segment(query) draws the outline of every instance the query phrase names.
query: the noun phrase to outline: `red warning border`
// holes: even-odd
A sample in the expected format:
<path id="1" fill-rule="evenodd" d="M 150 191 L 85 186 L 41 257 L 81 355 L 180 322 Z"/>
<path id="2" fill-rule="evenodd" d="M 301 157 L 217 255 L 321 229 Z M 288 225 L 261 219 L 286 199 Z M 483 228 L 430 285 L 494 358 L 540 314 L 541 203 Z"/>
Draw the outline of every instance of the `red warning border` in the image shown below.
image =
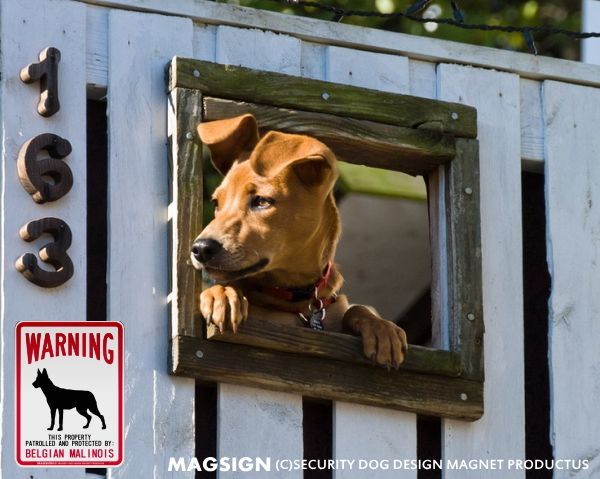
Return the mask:
<path id="1" fill-rule="evenodd" d="M 116 467 L 123 463 L 124 455 L 124 406 L 123 402 L 124 384 L 124 329 L 122 323 L 115 321 L 25 321 L 17 323 L 15 330 L 15 342 L 16 346 L 15 369 L 16 384 L 15 401 L 16 406 L 15 433 L 16 437 L 15 458 L 18 465 L 28 467 L 35 466 L 80 467 L 84 466 L 101 467 Z M 118 359 L 119 379 L 118 391 L 119 395 L 119 409 L 118 454 L 115 461 L 55 461 L 51 460 L 33 461 L 21 461 L 21 439 L 20 422 L 21 408 L 20 399 L 21 373 L 20 369 L 21 359 L 21 328 L 29 326 L 40 327 L 116 327 L 118 332 L 117 340 L 119 349 Z"/>

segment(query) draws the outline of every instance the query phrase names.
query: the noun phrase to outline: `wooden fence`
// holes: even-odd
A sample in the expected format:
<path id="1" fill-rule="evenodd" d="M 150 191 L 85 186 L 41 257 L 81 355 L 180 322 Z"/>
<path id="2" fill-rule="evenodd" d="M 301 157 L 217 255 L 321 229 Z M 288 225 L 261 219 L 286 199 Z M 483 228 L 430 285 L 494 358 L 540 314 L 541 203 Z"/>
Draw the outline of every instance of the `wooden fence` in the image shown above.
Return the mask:
<path id="1" fill-rule="evenodd" d="M 109 478 L 193 478 L 193 472 L 167 472 L 169 457 L 195 456 L 195 381 L 168 375 L 169 293 L 167 99 L 164 68 L 173 56 L 180 56 L 460 103 L 477 107 L 481 174 L 481 218 L 485 336 L 485 415 L 474 423 L 443 419 L 440 432 L 444 459 L 525 459 L 525 394 L 522 170 L 545 173 L 545 188 L 547 261 L 552 283 L 548 320 L 551 443 L 555 459 L 589 459 L 590 466 L 575 477 L 591 478 L 600 476 L 600 360 L 597 353 L 600 336 L 600 272 L 597 265 L 600 243 L 600 136 L 595 132 L 600 119 L 600 67 L 258 11 L 201 0 L 2 0 L 0 6 L 1 64 L 0 102 L 2 142 L 1 303 L 1 478 L 81 479 L 87 475 L 83 469 L 22 469 L 14 463 L 13 335 L 16 322 L 23 320 L 83 320 L 86 316 L 86 187 L 86 98 L 106 99 L 108 119 L 108 209 L 107 318 L 124 322 L 126 334 L 126 459 L 122 466 L 108 472 Z M 299 458 L 303 457 L 303 413 L 301 396 L 219 383 L 218 388 L 217 455 Z M 417 417 L 413 414 L 337 402 L 333 404 L 333 458 L 417 458 Z M 27 220 L 50 215 L 67 220 L 73 232 L 72 257 L 76 272 L 71 281 L 54 290 L 43 290 L 29 283 L 14 270 L 14 261 L 24 250 L 17 232 Z M 69 139 L 74 149 L 70 163 L 75 180 L 71 193 L 59 204 L 33 205 L 15 175 L 15 158 L 23 141 L 48 129 Z M 23 88 L 18 71 L 48 45 L 61 49 L 61 111 L 51 119 L 42 119 L 35 111 L 36 89 Z M 445 470 L 443 478 L 525 478 L 525 470 Z M 376 477 L 417 478 L 417 470 L 379 471 Z M 365 478 L 364 471 L 335 471 L 336 479 Z M 571 477 L 568 470 L 555 470 L 554 478 Z M 276 477 L 301 478 L 301 470 Z M 245 473 L 242 477 L 264 477 L 264 473 Z M 241 477 L 224 473 L 220 477 Z"/>

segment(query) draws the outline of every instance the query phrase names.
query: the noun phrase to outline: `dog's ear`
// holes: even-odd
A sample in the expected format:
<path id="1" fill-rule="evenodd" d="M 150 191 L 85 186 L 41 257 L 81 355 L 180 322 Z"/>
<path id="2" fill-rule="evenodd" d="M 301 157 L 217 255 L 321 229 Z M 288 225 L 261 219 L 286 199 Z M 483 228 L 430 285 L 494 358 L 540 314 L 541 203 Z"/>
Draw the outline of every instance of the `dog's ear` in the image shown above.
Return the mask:
<path id="1" fill-rule="evenodd" d="M 251 113 L 232 118 L 203 123 L 198 124 L 198 133 L 203 143 L 208 146 L 211 152 L 212 160 L 218 171 L 225 176 L 233 164 L 243 152 L 250 152 L 258 142 L 259 138 L 259 134 L 256 119 Z"/>
<path id="2" fill-rule="evenodd" d="M 45 368 L 44 368 L 42 372 L 43 377 L 44 376 L 47 376 L 47 372 Z"/>
<path id="3" fill-rule="evenodd" d="M 336 160 L 334 154 L 326 145 L 315 139 L 307 136 L 286 134 L 278 132 L 269 132 L 258 144 L 251 155 L 250 162 L 252 169 L 261 176 L 268 177 L 276 176 L 287 168 L 291 168 L 301 181 L 308 186 L 327 185 L 330 189 L 337 178 L 335 165 Z"/>
<path id="4" fill-rule="evenodd" d="M 38 367 L 37 372 L 38 377 L 40 374 L 41 376 L 41 373 Z"/>

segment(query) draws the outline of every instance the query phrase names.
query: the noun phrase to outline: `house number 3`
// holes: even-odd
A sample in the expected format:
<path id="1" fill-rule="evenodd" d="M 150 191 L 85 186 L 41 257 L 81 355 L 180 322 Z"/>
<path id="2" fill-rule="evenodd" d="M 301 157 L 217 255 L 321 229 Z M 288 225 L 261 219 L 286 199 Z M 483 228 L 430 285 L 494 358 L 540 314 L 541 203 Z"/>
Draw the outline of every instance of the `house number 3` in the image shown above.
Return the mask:
<path id="1" fill-rule="evenodd" d="M 53 237 L 54 241 L 46 244 L 39 250 L 39 256 L 41 260 L 53 266 L 57 270 L 53 272 L 40 269 L 36 256 L 30 253 L 23 254 L 16 262 L 16 268 L 32 283 L 45 288 L 55 287 L 68 281 L 73 276 L 73 264 L 66 251 L 71 246 L 72 235 L 69 226 L 63 221 L 57 218 L 44 218 L 39 220 L 32 221 L 23 226 L 19 232 L 21 238 L 25 241 L 30 242 L 38 238 L 44 233 L 49 234 Z"/>
<path id="2" fill-rule="evenodd" d="M 72 170 L 62 160 L 70 154 L 72 149 L 69 141 L 51 133 L 44 133 L 29 140 L 21 147 L 17 161 L 18 176 L 23 187 L 37 204 L 41 204 L 58 200 L 69 192 L 73 184 Z M 53 241 L 46 244 L 39 250 L 39 259 L 53 267 L 55 271 L 50 271 L 40 268 L 37 257 L 32 253 L 23 254 L 16 262 L 15 267 L 27 280 L 41 287 L 48 288 L 60 286 L 72 277 L 74 270 L 72 261 L 66 252 L 72 241 L 71 231 L 67 223 L 57 218 L 44 218 L 26 223 L 18 232 L 23 241 L 30 242 L 45 234 L 52 235 Z M 40 97 L 37 110 L 42 117 L 50 117 L 60 110 L 58 91 L 58 65 L 61 57 L 59 49 L 48 47 L 39 54 L 39 62 L 30 64 L 21 70 L 20 79 L 26 83 L 40 82 Z M 37 158 L 44 150 L 50 157 Z"/>

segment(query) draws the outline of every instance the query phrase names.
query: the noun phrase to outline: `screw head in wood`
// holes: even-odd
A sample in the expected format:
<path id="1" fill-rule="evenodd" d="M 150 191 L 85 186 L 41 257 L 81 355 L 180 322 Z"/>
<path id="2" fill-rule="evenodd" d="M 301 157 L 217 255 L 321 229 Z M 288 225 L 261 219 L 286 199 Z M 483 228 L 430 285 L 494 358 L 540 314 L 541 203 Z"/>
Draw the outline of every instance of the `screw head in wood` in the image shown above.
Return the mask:
<path id="1" fill-rule="evenodd" d="M 199 76 L 200 78 L 200 73 L 196 68 L 192 73 L 194 77 L 198 78 Z"/>
<path id="2" fill-rule="evenodd" d="M 193 134 L 191 132 L 187 132 L 186 135 L 186 139 L 188 140 L 192 140 L 193 138 Z"/>
<path id="3" fill-rule="evenodd" d="M 326 101 L 330 98 L 330 94 L 326 92 L 323 92 L 321 96 L 322 99 Z"/>
<path id="4" fill-rule="evenodd" d="M 204 355 L 202 351 L 201 350 L 197 350 L 195 354 L 196 357 L 200 359 L 202 359 Z"/>
<path id="5" fill-rule="evenodd" d="M 467 186 L 464 190 L 465 194 L 470 195 L 472 195 L 473 192 L 472 188 L 468 187 Z"/>
<path id="6" fill-rule="evenodd" d="M 462 401 L 466 401 L 468 398 L 467 394 L 466 393 L 462 393 L 460 394 L 460 398 Z"/>
<path id="7" fill-rule="evenodd" d="M 451 113 L 451 117 L 453 120 L 457 120 L 459 118 L 459 114 L 457 112 L 453 112 Z"/>
<path id="8" fill-rule="evenodd" d="M 467 315 L 467 319 L 470 321 L 474 321 L 475 319 L 475 315 L 472 313 L 468 313 Z"/>

